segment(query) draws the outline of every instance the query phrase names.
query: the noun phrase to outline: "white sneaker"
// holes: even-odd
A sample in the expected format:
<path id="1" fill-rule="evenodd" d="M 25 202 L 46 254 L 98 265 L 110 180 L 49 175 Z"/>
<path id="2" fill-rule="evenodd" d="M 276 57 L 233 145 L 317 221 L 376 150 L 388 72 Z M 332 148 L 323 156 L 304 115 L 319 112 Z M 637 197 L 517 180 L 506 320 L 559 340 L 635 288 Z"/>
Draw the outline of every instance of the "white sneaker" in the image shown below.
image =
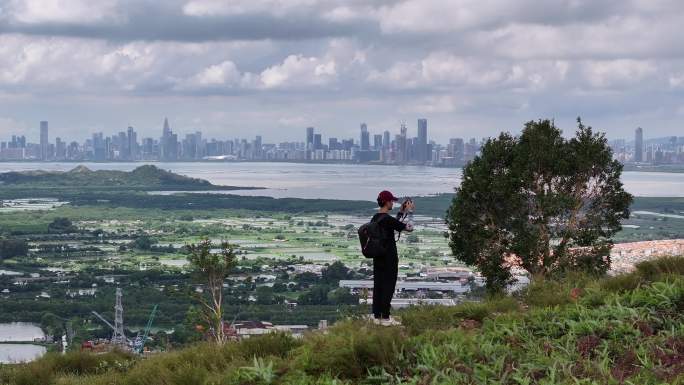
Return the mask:
<path id="1" fill-rule="evenodd" d="M 380 323 L 383 326 L 401 326 L 401 322 L 394 318 L 395 317 L 391 317 L 387 319 L 382 319 Z"/>

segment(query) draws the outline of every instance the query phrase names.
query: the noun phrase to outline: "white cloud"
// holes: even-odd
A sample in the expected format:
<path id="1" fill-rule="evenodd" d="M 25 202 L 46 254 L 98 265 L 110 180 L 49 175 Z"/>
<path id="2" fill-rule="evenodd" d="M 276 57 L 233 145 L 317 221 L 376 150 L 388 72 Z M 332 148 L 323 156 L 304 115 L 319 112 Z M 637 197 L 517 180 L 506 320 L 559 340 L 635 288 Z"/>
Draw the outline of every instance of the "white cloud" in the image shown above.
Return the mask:
<path id="1" fill-rule="evenodd" d="M 656 116 L 655 105 L 674 116 L 677 106 L 684 105 L 684 47 L 679 40 L 684 3 L 676 0 L 487 0 L 176 0 L 172 1 L 84 0 L 0 0 L 0 114 L 7 115 L 7 101 L 29 112 L 54 99 L 77 105 L 101 103 L 102 110 L 127 98 L 143 97 L 151 104 L 163 105 L 168 99 L 189 97 L 188 115 L 205 117 L 204 102 L 216 99 L 219 112 L 239 99 L 243 109 L 226 114 L 263 123 L 267 118 L 284 127 L 326 122 L 332 127 L 357 115 L 368 121 L 383 121 L 397 113 L 435 115 L 472 114 L 468 121 L 518 118 L 517 112 L 528 118 L 534 115 L 593 114 L 608 122 L 616 119 L 625 127 L 625 110 L 632 116 Z M 662 119 L 665 126 L 673 125 L 678 116 Z M 218 125 L 222 117 L 196 123 Z M 268 115 L 261 106 L 270 102 Z"/>
<path id="2" fill-rule="evenodd" d="M 437 0 L 408 0 L 387 6 L 381 7 L 378 16 L 381 29 L 386 33 L 409 33 L 414 32 L 423 33 L 427 32 L 433 33 L 464 30 L 491 21 L 515 7 L 517 3 L 508 1 L 494 1 L 484 2 L 476 0 L 453 0 L 449 1 Z"/>
<path id="3" fill-rule="evenodd" d="M 98 0 L 94 2 L 86 0 L 10 0 L 6 7 L 6 13 L 15 19 L 20 22 L 29 24 L 50 22 L 53 23 L 76 23 L 89 24 L 98 22 L 105 19 L 117 17 L 116 12 L 117 1 L 113 0 Z"/>
<path id="4" fill-rule="evenodd" d="M 327 60 L 314 57 L 307 57 L 301 55 L 289 55 L 282 63 L 274 65 L 264 70 L 260 75 L 260 79 L 264 88 L 274 88 L 286 86 L 292 86 L 296 88 L 301 86 L 322 85 L 328 84 L 335 79 L 336 73 L 336 63 L 332 60 Z"/>
<path id="5" fill-rule="evenodd" d="M 677 88 L 684 87 L 684 73 L 677 73 L 673 74 L 669 77 L 668 82 L 671 88 Z"/>
<path id="6" fill-rule="evenodd" d="M 430 96 L 424 97 L 414 102 L 406 104 L 403 109 L 408 112 L 423 114 L 448 113 L 457 111 L 458 109 L 468 105 L 465 101 L 457 96 L 451 95 L 441 95 L 437 96 Z"/>
<path id="7" fill-rule="evenodd" d="M 296 10 L 301 7 L 311 6 L 316 4 L 317 0 L 254 0 L 246 1 L 216 0 L 193 0 L 186 3 L 183 7 L 183 12 L 188 15 L 195 16 L 237 15 L 261 12 L 268 12 L 283 16 L 282 15 L 290 11 Z"/>
<path id="8" fill-rule="evenodd" d="M 300 128 L 311 124 L 312 118 L 305 116 L 295 115 L 297 116 L 284 116 L 278 119 L 278 125 L 294 128 Z"/>
<path id="9" fill-rule="evenodd" d="M 239 84 L 242 77 L 242 75 L 233 62 L 228 60 L 216 65 L 213 65 L 204 69 L 193 78 L 198 85 L 205 86 L 225 85 L 227 84 L 232 85 Z"/>
<path id="10" fill-rule="evenodd" d="M 644 80 L 657 74 L 657 66 L 649 61 L 627 60 L 612 60 L 608 61 L 591 61 L 583 63 L 583 72 L 586 80 L 590 86 L 597 88 L 607 88 L 631 86 L 637 84 L 643 83 Z"/>
<path id="11" fill-rule="evenodd" d="M 486 60 L 477 58 L 456 56 L 447 52 L 439 51 L 430 54 L 420 61 L 412 62 L 400 62 L 383 71 L 376 70 L 370 73 L 366 81 L 395 89 L 439 89 L 448 90 L 454 87 L 461 87 L 483 89 L 491 89 L 496 87 L 517 88 L 532 90 L 542 89 L 551 84 L 556 84 L 564 79 L 568 71 L 569 63 L 562 61 L 541 61 L 519 62 L 507 60 Z"/>
<path id="12" fill-rule="evenodd" d="M 24 122 L 20 122 L 12 118 L 0 116 L 0 133 L 7 135 L 14 133 L 21 132 L 25 132 L 29 130 L 29 128 Z"/>
<path id="13" fill-rule="evenodd" d="M 368 22 L 369 21 L 378 20 L 380 10 L 369 5 L 360 5 L 344 4 L 323 11 L 322 16 L 325 19 L 334 22 L 345 22 L 363 20 Z"/>

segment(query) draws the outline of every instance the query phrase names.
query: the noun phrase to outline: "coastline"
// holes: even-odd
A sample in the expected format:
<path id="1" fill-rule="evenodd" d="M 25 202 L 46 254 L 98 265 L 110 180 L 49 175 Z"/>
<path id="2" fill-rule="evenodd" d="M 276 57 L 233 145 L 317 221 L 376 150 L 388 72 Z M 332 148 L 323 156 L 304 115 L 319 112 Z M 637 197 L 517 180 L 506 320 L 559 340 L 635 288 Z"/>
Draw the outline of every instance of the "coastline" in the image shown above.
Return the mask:
<path id="1" fill-rule="evenodd" d="M 253 164 L 263 163 L 290 164 L 337 165 L 360 166 L 366 165 L 371 166 L 392 166 L 401 167 L 405 166 L 418 167 L 442 168 L 447 169 L 462 169 L 467 163 L 456 165 L 447 165 L 408 163 L 396 164 L 398 163 L 348 161 L 334 160 L 309 160 L 305 161 L 299 160 L 251 160 L 243 159 L 239 160 L 219 159 L 177 160 L 172 161 L 154 160 L 109 160 L 105 161 L 85 160 L 56 160 L 46 161 L 24 159 L 26 160 L 0 160 L 0 164 L 12 163 L 27 164 L 58 164 L 63 163 L 76 165 L 85 163 L 96 164 L 161 164 L 219 164 L 223 163 L 230 164 L 238 164 L 242 163 Z M 629 163 L 623 163 L 623 172 L 684 173 L 684 164 L 650 165 L 637 165 Z"/>

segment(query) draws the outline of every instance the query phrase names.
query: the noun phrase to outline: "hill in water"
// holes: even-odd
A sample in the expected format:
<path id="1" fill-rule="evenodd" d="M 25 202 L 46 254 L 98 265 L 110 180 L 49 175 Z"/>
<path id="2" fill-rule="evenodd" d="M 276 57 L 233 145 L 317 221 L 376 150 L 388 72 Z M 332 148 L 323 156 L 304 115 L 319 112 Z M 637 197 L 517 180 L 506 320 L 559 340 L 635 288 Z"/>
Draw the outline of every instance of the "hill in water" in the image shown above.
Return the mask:
<path id="1" fill-rule="evenodd" d="M 312 332 L 300 340 L 281 333 L 259 336 L 221 346 L 204 343 L 142 359 L 123 353 L 94 354 L 78 352 L 61 355 L 53 352 L 30 364 L 0 367 L 0 384 L 64 384 L 93 385 L 285 384 L 540 384 L 684 384 L 684 257 L 660 259 L 639 264 L 635 272 L 615 277 L 597 278 L 574 275 L 558 281 L 535 281 L 524 293 L 451 307 L 433 306 L 410 308 L 399 313 L 403 327 L 382 327 L 356 317 L 338 323 L 324 332 Z"/>
<path id="2" fill-rule="evenodd" d="M 235 187 L 223 186 L 216 186 L 205 180 L 201 179 L 188 177 L 163 170 L 153 165 L 144 165 L 136 168 L 130 172 L 113 170 L 101 170 L 93 171 L 84 166 L 80 165 L 67 172 L 55 171 L 38 171 L 8 172 L 0 174 L 0 186 L 4 187 L 25 188 L 71 188 L 105 189 L 110 188 L 129 188 L 139 190 L 149 190 L 153 189 L 164 190 L 180 189 L 199 190 L 236 189 Z"/>

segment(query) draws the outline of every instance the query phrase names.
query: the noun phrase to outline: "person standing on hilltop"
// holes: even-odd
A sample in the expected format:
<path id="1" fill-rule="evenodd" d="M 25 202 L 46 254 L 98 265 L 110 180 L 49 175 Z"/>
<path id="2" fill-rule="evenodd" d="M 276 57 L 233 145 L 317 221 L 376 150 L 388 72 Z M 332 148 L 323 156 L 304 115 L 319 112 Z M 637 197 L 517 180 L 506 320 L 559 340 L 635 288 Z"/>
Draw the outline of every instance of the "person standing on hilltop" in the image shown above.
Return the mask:
<path id="1" fill-rule="evenodd" d="M 415 206 L 411 199 L 406 199 L 401 206 L 399 213 L 394 217 L 389 214 L 398 199 L 390 191 L 381 191 L 376 199 L 380 210 L 372 217 L 371 222 L 377 222 L 384 234 L 383 238 L 386 243 L 384 255 L 373 258 L 373 271 L 374 279 L 372 311 L 375 321 L 383 325 L 397 325 L 397 321 L 390 317 L 391 301 L 394 295 L 398 273 L 398 256 L 396 244 L 395 232 L 413 231 L 413 212 Z"/>

